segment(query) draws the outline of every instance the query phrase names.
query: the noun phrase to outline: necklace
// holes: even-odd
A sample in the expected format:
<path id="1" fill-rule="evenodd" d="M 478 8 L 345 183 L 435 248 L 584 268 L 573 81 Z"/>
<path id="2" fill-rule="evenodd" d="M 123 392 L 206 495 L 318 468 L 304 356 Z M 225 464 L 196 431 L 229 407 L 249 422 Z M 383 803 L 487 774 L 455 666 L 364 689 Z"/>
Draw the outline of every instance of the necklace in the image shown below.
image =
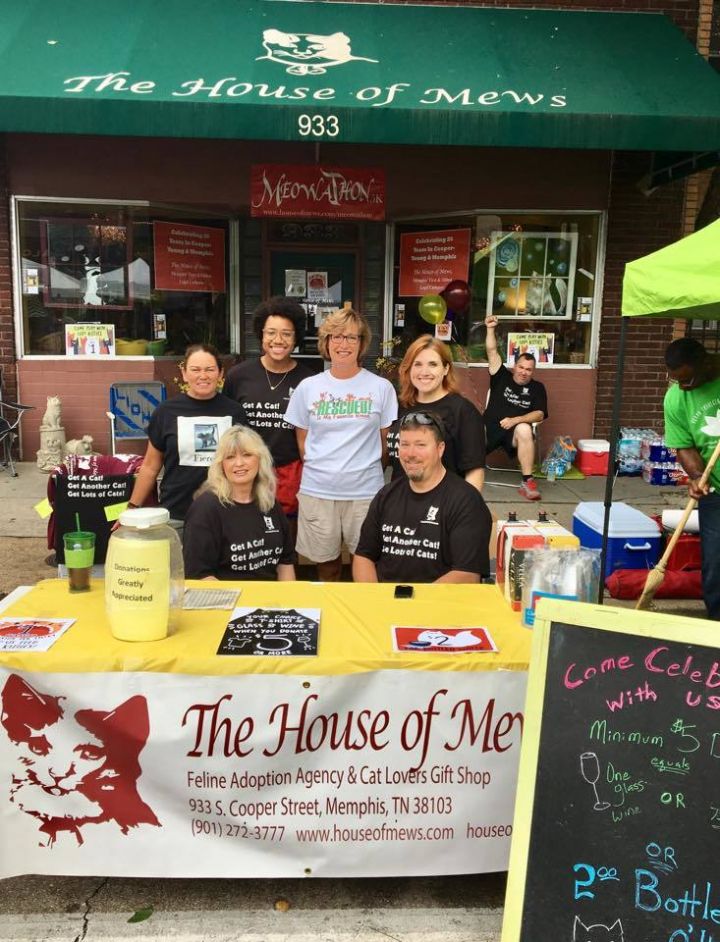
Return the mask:
<path id="1" fill-rule="evenodd" d="M 281 378 L 274 386 L 271 382 L 270 378 L 270 374 L 266 367 L 262 364 L 264 369 L 268 384 L 271 391 L 275 391 L 280 387 L 287 377 L 292 370 L 288 370 L 281 375 Z"/>

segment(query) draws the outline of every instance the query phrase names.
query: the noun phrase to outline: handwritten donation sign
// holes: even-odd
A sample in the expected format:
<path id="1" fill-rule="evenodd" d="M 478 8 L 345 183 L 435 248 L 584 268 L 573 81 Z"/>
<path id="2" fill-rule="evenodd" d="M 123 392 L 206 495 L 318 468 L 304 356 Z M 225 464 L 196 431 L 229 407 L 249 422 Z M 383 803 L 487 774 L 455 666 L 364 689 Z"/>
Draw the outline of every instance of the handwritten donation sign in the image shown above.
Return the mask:
<path id="1" fill-rule="evenodd" d="M 67 673 L 20 670 L 7 657 L 0 671 L 0 877 L 29 873 L 234 877 L 367 876 L 466 873 L 507 868 L 526 678 L 524 671 L 453 672 L 388 670 L 345 675 L 255 673 L 254 666 L 268 663 L 266 658 L 246 658 L 251 672 L 224 676 L 122 671 Z"/>
<path id="2" fill-rule="evenodd" d="M 398 294 L 403 297 L 421 297 L 430 293 L 439 293 L 453 280 L 466 280 L 468 276 L 470 253 L 470 229 L 447 229 L 402 234 L 400 238 L 400 269 Z"/>
<path id="3" fill-rule="evenodd" d="M 538 607 L 526 711 L 528 720 L 523 748 L 502 942 L 533 942 L 543 939 L 583 942 L 715 942 L 720 938 L 720 658 L 716 623 L 544 600 Z"/>

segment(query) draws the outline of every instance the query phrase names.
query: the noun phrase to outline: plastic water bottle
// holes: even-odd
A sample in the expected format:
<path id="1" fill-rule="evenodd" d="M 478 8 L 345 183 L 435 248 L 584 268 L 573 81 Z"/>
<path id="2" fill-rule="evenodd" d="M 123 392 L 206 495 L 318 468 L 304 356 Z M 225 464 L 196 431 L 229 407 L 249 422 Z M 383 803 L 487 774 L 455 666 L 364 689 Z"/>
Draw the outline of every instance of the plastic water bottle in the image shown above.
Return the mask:
<path id="1" fill-rule="evenodd" d="M 553 482 L 556 480 L 557 472 L 557 463 L 554 458 L 547 461 L 546 478 L 548 482 Z"/>

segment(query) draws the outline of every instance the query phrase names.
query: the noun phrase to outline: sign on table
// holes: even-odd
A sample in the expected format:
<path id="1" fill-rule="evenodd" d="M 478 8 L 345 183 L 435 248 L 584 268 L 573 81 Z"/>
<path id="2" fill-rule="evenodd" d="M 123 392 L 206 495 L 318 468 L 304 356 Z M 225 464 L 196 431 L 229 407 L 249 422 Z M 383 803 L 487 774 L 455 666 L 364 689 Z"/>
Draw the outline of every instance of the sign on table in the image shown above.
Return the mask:
<path id="1" fill-rule="evenodd" d="M 720 939 L 720 674 L 716 623 L 557 602 L 539 605 L 526 708 L 528 720 L 523 748 L 502 942 L 553 940 L 560 942 L 709 942 Z"/>

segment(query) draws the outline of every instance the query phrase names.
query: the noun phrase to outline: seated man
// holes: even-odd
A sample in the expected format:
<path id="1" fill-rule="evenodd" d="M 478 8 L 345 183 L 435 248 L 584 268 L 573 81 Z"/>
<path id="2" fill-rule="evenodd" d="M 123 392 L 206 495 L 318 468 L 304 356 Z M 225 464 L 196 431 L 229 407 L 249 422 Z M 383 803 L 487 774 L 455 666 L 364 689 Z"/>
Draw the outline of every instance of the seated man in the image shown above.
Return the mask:
<path id="1" fill-rule="evenodd" d="M 430 412 L 412 410 L 402 418 L 399 425 L 398 458 L 406 474 L 384 486 L 373 499 L 363 525 L 353 562 L 353 578 L 355 582 L 476 583 L 489 572 L 489 544 L 492 522 L 490 513 L 477 489 L 443 466 L 444 432 L 441 420 Z"/>
<path id="2" fill-rule="evenodd" d="M 540 500 L 541 496 L 532 473 L 535 456 L 535 446 L 532 427 L 533 423 L 540 423 L 548 416 L 546 390 L 542 383 L 532 379 L 536 364 L 534 354 L 520 353 L 511 371 L 506 368 L 498 351 L 495 331 L 499 320 L 495 315 L 488 315 L 484 321 L 487 329 L 486 344 L 490 377 L 490 394 L 484 414 L 487 440 L 486 449 L 487 454 L 501 446 L 511 458 L 517 455 L 522 475 L 522 482 L 519 488 L 521 495 L 529 500 Z"/>

